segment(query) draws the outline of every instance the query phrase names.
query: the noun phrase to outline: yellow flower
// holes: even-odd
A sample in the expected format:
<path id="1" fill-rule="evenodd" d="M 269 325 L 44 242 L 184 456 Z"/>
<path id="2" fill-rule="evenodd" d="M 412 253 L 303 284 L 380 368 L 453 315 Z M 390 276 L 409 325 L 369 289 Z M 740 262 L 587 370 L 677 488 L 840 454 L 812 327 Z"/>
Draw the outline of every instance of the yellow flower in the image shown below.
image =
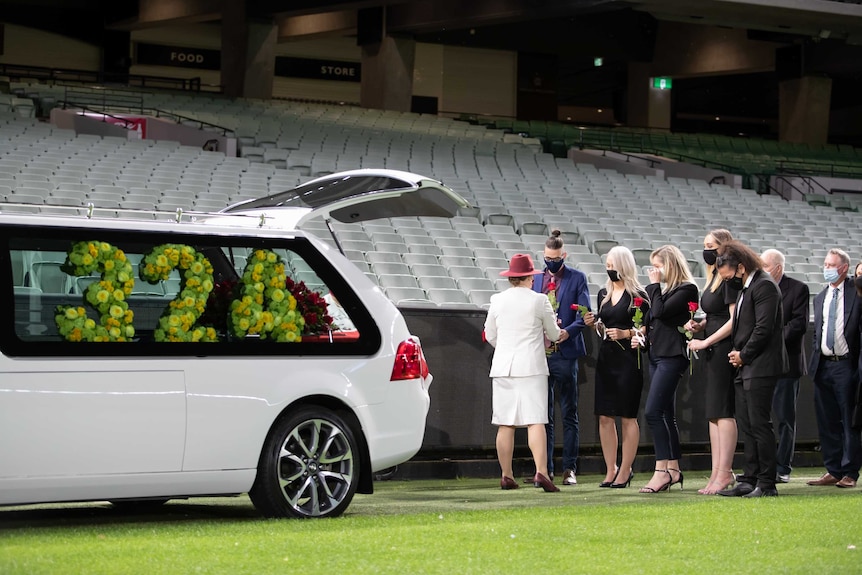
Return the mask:
<path id="1" fill-rule="evenodd" d="M 117 305 L 111 305 L 109 312 L 111 317 L 115 319 L 123 317 L 125 313 L 125 310 L 121 306 Z"/>
<path id="2" fill-rule="evenodd" d="M 99 303 L 105 303 L 110 300 L 111 294 L 106 290 L 102 289 L 101 291 L 100 289 L 96 295 L 96 298 Z"/>
<path id="3" fill-rule="evenodd" d="M 111 271 L 113 270 L 115 266 L 114 261 L 109 259 L 104 262 L 104 269 L 107 271 Z"/>
<path id="4" fill-rule="evenodd" d="M 77 309 L 73 308 L 67 308 L 65 312 L 65 314 L 66 318 L 70 320 L 74 320 L 78 317 L 78 313 Z"/>
<path id="5" fill-rule="evenodd" d="M 284 292 L 280 289 L 275 289 L 277 290 L 274 290 L 271 296 L 273 301 L 278 302 L 276 303 L 281 302 L 283 301 L 285 296 Z"/>
<path id="6" fill-rule="evenodd" d="M 90 266 L 93 262 L 93 257 L 89 254 L 84 254 L 86 255 L 82 256 L 81 261 L 82 265 L 86 266 Z"/>
<path id="7" fill-rule="evenodd" d="M 123 290 L 121 289 L 117 289 L 113 291 L 113 298 L 119 301 L 123 301 L 125 298 L 125 294 Z"/>
<path id="8" fill-rule="evenodd" d="M 96 326 L 95 322 L 93 319 L 87 318 L 84 323 L 84 325 L 85 329 L 89 329 L 91 330 L 95 328 Z"/>

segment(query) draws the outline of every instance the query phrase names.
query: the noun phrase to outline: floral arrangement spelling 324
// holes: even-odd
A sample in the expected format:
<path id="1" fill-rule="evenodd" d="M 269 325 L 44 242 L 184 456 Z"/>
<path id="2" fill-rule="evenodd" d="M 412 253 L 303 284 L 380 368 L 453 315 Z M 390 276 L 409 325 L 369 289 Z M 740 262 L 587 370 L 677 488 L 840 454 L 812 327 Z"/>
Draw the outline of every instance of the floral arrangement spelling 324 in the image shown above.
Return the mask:
<path id="1" fill-rule="evenodd" d="M 154 332 L 155 341 L 186 342 L 214 342 L 220 339 L 213 324 L 220 325 L 235 337 L 255 336 L 280 342 L 299 342 L 303 335 L 324 333 L 331 328 L 332 319 L 327 313 L 327 304 L 319 293 L 309 290 L 302 281 L 297 283 L 285 275 L 285 263 L 279 255 L 269 250 L 257 249 L 249 259 L 239 284 L 215 289 L 212 264 L 204 255 L 188 245 L 166 244 L 155 247 L 145 255 L 140 265 L 140 278 L 152 284 L 167 280 L 174 269 L 181 270 L 181 291 L 165 309 Z M 102 276 L 88 287 L 84 299 L 100 313 L 100 325 L 88 317 L 84 306 L 57 306 L 55 319 L 60 335 L 69 341 L 129 341 L 135 336 L 134 314 L 125 300 L 133 291 L 135 280 L 132 266 L 123 251 L 105 242 L 90 241 L 74 243 L 62 268 L 70 276 L 87 276 L 97 271 Z"/>

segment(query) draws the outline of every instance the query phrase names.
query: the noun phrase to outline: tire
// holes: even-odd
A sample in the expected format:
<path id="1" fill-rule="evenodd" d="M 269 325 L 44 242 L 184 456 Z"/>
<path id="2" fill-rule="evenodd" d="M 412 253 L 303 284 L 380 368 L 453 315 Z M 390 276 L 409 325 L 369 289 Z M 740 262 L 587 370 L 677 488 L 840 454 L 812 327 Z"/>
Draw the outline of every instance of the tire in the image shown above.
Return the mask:
<path id="1" fill-rule="evenodd" d="M 318 518 L 339 516 L 348 507 L 357 489 L 360 474 L 358 445 L 350 428 L 337 414 L 323 407 L 305 407 L 283 417 L 275 424 L 266 441 L 261 456 L 256 479 L 249 493 L 252 502 L 260 512 L 269 517 Z"/>

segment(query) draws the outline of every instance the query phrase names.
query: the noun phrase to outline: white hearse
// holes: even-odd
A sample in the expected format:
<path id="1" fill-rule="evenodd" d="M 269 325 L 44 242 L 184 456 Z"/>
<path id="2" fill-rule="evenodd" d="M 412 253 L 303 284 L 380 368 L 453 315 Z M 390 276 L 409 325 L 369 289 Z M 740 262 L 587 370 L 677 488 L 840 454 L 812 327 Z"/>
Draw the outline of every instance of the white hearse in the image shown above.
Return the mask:
<path id="1" fill-rule="evenodd" d="M 308 217 L 354 221 L 394 215 L 454 215 L 466 202 L 439 182 L 400 172 L 361 171 L 329 176 L 268 200 L 194 222 L 98 217 L 12 214 L 0 204 L 0 389 L 0 505 L 102 500 L 121 505 L 158 505 L 172 498 L 248 493 L 255 506 L 266 516 L 329 517 L 343 513 L 355 492 L 372 493 L 373 473 L 408 460 L 421 448 L 432 382 L 419 340 L 411 334 L 400 312 L 359 269 L 330 245 L 297 229 Z M 342 319 L 332 321 L 332 304 L 338 303 Z M 327 194 L 326 202 L 314 201 L 315 192 Z"/>

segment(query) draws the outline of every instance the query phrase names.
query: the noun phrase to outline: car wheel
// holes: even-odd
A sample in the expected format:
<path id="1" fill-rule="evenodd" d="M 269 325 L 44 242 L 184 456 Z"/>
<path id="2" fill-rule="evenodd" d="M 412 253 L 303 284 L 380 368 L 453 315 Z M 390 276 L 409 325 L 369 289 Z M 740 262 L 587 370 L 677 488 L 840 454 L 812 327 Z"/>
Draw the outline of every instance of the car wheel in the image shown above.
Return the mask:
<path id="1" fill-rule="evenodd" d="M 266 516 L 306 518 L 333 517 L 340 515 L 350 503 L 357 488 L 359 477 L 359 452 L 352 430 L 336 413 L 324 408 L 303 408 L 280 419 L 273 428 L 264 446 L 255 482 L 249 495 L 256 508 Z"/>

